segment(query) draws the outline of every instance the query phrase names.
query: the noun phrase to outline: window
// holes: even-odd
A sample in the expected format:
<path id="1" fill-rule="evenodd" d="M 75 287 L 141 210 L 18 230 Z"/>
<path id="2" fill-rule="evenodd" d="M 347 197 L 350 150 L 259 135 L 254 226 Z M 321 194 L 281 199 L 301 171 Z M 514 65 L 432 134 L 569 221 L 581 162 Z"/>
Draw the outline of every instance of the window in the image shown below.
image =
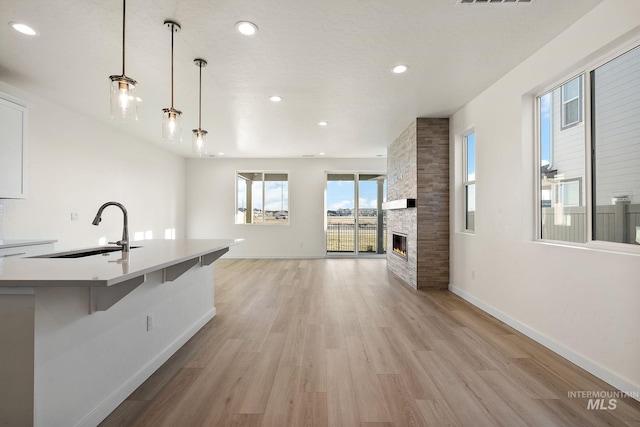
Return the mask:
<path id="1" fill-rule="evenodd" d="M 288 224 L 289 220 L 288 191 L 288 173 L 284 172 L 237 172 L 236 195 L 236 209 L 235 224 Z"/>
<path id="2" fill-rule="evenodd" d="M 579 76 L 561 86 L 562 106 L 562 128 L 564 129 L 576 125 L 582 121 L 582 76 Z"/>
<path id="3" fill-rule="evenodd" d="M 640 222 L 640 46 L 614 59 L 591 71 L 591 92 L 593 117 L 591 124 L 593 173 L 592 174 L 593 199 L 592 211 L 593 219 L 592 227 L 593 239 L 612 242 L 638 244 L 636 235 Z"/>
<path id="4" fill-rule="evenodd" d="M 640 225 L 640 130 L 640 46 L 635 48 L 601 65 L 588 69 L 582 74 L 537 97 L 539 192 L 539 239 L 584 243 L 597 240 L 638 245 Z M 589 93 L 588 105 L 581 93 Z M 588 114 L 583 118 L 585 110 Z"/>
<path id="5" fill-rule="evenodd" d="M 575 119 L 575 111 L 583 111 L 582 96 L 568 96 L 582 93 L 582 77 L 578 76 L 538 97 L 539 168 L 540 172 L 539 194 L 540 204 L 540 238 L 545 239 L 582 243 L 586 242 L 586 228 L 587 212 L 583 202 L 585 198 L 582 183 L 586 175 L 585 164 L 585 127 L 577 125 L 566 126 L 567 113 Z"/>
<path id="6" fill-rule="evenodd" d="M 561 204 L 566 207 L 573 207 L 582 206 L 581 197 L 582 192 L 581 187 L 582 178 L 576 178 L 578 179 L 565 180 L 557 182 L 556 189 L 556 196 L 555 200 L 557 205 Z"/>
<path id="7" fill-rule="evenodd" d="M 463 137 L 464 172 L 463 180 L 465 199 L 464 205 L 465 207 L 465 231 L 475 231 L 475 132 L 471 132 Z"/>

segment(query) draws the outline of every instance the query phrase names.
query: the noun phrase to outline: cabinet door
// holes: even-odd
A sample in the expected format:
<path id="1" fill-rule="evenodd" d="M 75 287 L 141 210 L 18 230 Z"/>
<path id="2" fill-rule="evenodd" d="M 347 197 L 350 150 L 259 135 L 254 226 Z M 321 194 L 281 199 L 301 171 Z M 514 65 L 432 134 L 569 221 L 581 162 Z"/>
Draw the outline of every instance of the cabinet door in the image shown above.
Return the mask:
<path id="1" fill-rule="evenodd" d="M 27 108 L 24 106 L 3 98 L 0 93 L 0 198 L 24 198 L 26 189 L 25 180 L 25 142 L 26 130 Z"/>
<path id="2" fill-rule="evenodd" d="M 17 246 L 6 248 L 0 248 L 0 260 L 14 257 L 18 258 L 35 256 L 54 252 L 54 243 L 47 243 L 45 244 L 36 244 L 21 246 Z"/>

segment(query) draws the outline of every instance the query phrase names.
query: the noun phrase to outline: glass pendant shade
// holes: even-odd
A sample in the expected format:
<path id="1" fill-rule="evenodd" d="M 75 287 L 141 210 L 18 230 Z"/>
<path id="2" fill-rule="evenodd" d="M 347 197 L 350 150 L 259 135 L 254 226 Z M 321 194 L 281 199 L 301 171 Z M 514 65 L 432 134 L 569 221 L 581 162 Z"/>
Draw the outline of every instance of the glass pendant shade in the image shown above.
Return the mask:
<path id="1" fill-rule="evenodd" d="M 110 114 L 112 119 L 131 120 L 137 120 L 137 101 L 136 90 L 137 82 L 133 79 L 125 75 L 125 50 L 126 16 L 126 0 L 123 0 L 122 27 L 122 75 L 110 75 Z"/>
<path id="2" fill-rule="evenodd" d="M 207 66 L 207 61 L 201 58 L 194 59 L 194 63 L 199 69 L 199 91 L 198 114 L 198 129 L 193 129 L 192 144 L 192 148 L 193 154 L 199 157 L 205 156 L 208 154 L 206 141 L 207 131 L 202 129 L 201 119 L 202 117 L 202 68 Z"/>
<path id="3" fill-rule="evenodd" d="M 137 103 L 136 88 L 137 82 L 129 77 L 122 75 L 113 75 L 109 77 L 111 81 L 110 98 L 110 108 L 111 118 L 116 119 L 129 120 L 137 120 Z"/>
<path id="4" fill-rule="evenodd" d="M 166 20 L 163 25 L 171 31 L 171 108 L 163 108 L 162 135 L 163 141 L 171 143 L 178 143 L 182 141 L 181 116 L 182 112 L 174 108 L 174 34 L 180 31 L 181 27 L 175 22 L 170 20 Z"/>
<path id="5" fill-rule="evenodd" d="M 193 131 L 192 142 L 193 154 L 200 157 L 208 156 L 207 144 L 206 143 L 207 131 L 202 129 L 194 129 Z"/>
<path id="6" fill-rule="evenodd" d="M 181 116 L 182 112 L 173 108 L 163 108 L 162 134 L 163 133 L 162 137 L 163 141 L 173 143 L 181 142 L 181 136 L 182 132 L 181 123 Z"/>

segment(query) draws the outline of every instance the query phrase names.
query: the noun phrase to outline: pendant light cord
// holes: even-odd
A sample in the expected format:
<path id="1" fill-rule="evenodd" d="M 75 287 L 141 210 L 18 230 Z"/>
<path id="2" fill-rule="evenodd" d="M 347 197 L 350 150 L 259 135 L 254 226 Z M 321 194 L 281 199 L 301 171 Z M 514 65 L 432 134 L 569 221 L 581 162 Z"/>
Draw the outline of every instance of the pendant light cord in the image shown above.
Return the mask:
<path id="1" fill-rule="evenodd" d="M 173 110 L 174 106 L 174 30 L 175 32 L 174 24 L 171 24 L 171 107 Z"/>
<path id="2" fill-rule="evenodd" d="M 202 127 L 201 124 L 201 109 L 202 87 L 202 62 L 200 62 L 199 65 L 199 122 L 198 127 L 200 131 Z"/>
<path id="3" fill-rule="evenodd" d="M 123 0 L 123 15 L 122 36 L 122 75 L 125 76 L 125 40 L 126 10 L 126 0 Z"/>

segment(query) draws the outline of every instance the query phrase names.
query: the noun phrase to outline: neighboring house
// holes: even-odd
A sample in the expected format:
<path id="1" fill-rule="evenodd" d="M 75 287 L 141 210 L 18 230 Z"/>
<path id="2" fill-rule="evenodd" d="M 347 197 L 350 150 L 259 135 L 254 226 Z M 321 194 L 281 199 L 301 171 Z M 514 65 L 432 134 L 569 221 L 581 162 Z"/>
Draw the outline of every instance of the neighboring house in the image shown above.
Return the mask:
<path id="1" fill-rule="evenodd" d="M 542 207 L 542 238 L 582 242 L 586 242 L 586 201 L 591 198 L 587 194 L 587 171 L 591 170 L 594 178 L 593 199 L 596 206 L 596 213 L 593 220 L 596 224 L 595 240 L 615 241 L 613 227 L 617 224 L 624 228 L 623 235 L 629 235 L 636 226 L 640 200 L 640 92 L 640 78 L 629 78 L 629 76 L 640 76 L 640 47 L 629 52 L 595 69 L 592 73 L 579 75 L 540 97 L 541 190 L 540 195 Z M 586 158 L 587 136 L 592 139 L 594 165 Z M 585 96 L 585 78 L 591 81 L 591 96 Z M 616 202 L 628 205 L 622 214 L 614 210 Z M 616 219 L 615 215 L 626 215 L 625 220 Z"/>

